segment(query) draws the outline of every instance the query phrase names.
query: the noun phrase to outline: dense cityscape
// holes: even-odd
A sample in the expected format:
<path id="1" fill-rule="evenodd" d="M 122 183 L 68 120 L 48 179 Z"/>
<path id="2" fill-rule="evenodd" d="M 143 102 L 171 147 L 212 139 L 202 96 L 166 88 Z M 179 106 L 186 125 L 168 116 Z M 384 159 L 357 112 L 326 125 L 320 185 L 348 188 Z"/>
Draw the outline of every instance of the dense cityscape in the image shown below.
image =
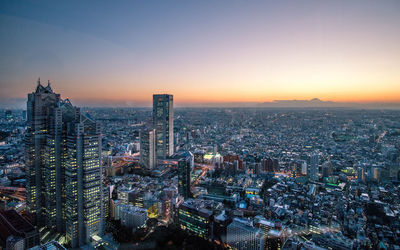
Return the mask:
<path id="1" fill-rule="evenodd" d="M 39 79 L 26 101 L 26 109 L 1 110 L 0 127 L 0 233 L 1 247 L 8 249 L 61 249 L 70 248 L 93 249 L 245 249 L 400 249 L 400 111 L 392 110 L 337 108 L 174 108 L 173 94 L 153 94 L 153 108 L 80 108 L 54 90 L 50 82 L 43 84 Z"/>

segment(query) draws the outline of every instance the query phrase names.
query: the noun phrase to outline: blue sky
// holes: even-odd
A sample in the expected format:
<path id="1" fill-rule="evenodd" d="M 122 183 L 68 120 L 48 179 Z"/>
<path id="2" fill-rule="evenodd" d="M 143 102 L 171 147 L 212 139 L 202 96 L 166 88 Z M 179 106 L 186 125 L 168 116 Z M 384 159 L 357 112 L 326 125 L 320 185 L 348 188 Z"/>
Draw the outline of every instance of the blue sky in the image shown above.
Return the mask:
<path id="1" fill-rule="evenodd" d="M 1 100 L 23 98 L 34 89 L 37 77 L 51 80 L 56 91 L 82 104 L 145 105 L 150 104 L 152 93 L 167 92 L 176 95 L 175 101 L 183 103 L 222 102 L 259 102 L 280 99 L 307 99 L 318 97 L 325 100 L 344 101 L 400 101 L 400 78 L 398 69 L 400 64 L 400 1 L 222 1 L 3 1 L 0 5 L 0 74 Z"/>

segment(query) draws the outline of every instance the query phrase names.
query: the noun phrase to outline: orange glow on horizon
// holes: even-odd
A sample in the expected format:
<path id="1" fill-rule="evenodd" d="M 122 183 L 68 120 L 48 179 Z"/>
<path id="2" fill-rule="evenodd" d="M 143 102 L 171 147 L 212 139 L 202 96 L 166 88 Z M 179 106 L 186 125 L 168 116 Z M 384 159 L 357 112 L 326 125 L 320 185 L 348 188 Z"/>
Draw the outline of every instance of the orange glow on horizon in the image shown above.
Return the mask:
<path id="1" fill-rule="evenodd" d="M 227 103 L 260 103 L 278 100 L 309 100 L 317 98 L 323 101 L 365 103 L 400 103 L 400 31 L 399 4 L 395 1 L 368 1 L 362 4 L 351 1 L 321 1 L 316 0 L 301 4 L 296 1 L 254 1 L 246 2 L 216 1 L 170 5 L 166 6 L 132 1 L 109 9 L 118 18 L 110 20 L 108 11 L 87 12 L 100 4 L 86 3 L 84 8 L 72 7 L 63 9 L 57 17 L 43 20 L 43 16 L 55 16 L 54 7 L 42 8 L 19 7 L 24 14 L 14 15 L 17 4 L 5 5 L 6 10 L 1 16 L 3 34 L 9 34 L 2 42 L 3 53 L 1 62 L 0 103 L 23 102 L 27 94 L 33 91 L 36 86 L 36 76 L 40 75 L 44 82 L 50 78 L 52 88 L 64 98 L 68 96 L 77 105 L 151 106 L 153 93 L 168 93 L 174 95 L 174 101 L 178 106 Z M 76 18 L 77 12 L 83 17 L 86 25 L 79 25 L 80 18 Z"/>
<path id="2" fill-rule="evenodd" d="M 371 93 L 366 92 L 355 95 L 354 93 L 335 93 L 331 94 L 319 93 L 312 94 L 308 93 L 300 93 L 297 95 L 289 93 L 285 94 L 271 94 L 259 92 L 260 93 L 243 93 L 230 91 L 220 92 L 195 91 L 191 92 L 175 91 L 161 91 L 147 92 L 139 95 L 128 91 L 123 93 L 108 93 L 107 97 L 104 97 L 96 95 L 91 96 L 75 95 L 70 94 L 72 101 L 77 100 L 81 101 L 110 103 L 117 102 L 146 103 L 151 104 L 152 100 L 152 95 L 156 93 L 166 93 L 174 95 L 174 102 L 178 104 L 199 104 L 214 103 L 218 104 L 229 103 L 254 103 L 273 102 L 276 100 L 310 100 L 314 98 L 318 98 L 322 101 L 329 101 L 341 103 L 372 103 L 376 102 L 389 103 L 400 103 L 400 90 L 398 91 L 377 92 Z"/>

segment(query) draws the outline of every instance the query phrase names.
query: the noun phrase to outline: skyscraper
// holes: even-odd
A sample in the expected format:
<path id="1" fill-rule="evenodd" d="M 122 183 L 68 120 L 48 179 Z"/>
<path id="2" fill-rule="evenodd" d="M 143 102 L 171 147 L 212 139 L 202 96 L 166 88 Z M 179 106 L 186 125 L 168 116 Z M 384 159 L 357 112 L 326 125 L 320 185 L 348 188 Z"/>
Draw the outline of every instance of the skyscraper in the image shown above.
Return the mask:
<path id="1" fill-rule="evenodd" d="M 319 177 L 318 178 L 319 166 L 319 155 L 316 153 L 315 153 L 310 156 L 310 161 L 309 170 L 307 174 L 309 176 L 310 180 L 314 181 L 318 181 Z"/>
<path id="2" fill-rule="evenodd" d="M 28 211 L 34 214 L 36 224 L 60 232 L 65 232 L 73 248 L 87 243 L 91 236 L 103 233 L 103 207 L 102 198 L 103 194 L 102 183 L 101 154 L 101 138 L 100 125 L 94 121 L 88 116 L 81 113 L 79 108 L 73 106 L 68 99 L 62 100 L 59 94 L 54 93 L 49 82 L 46 87 L 42 86 L 39 78 L 36 91 L 28 95 L 27 108 L 27 131 L 25 141 L 26 145 L 27 189 L 27 205 Z"/>
<path id="3" fill-rule="evenodd" d="M 178 161 L 178 193 L 184 197 L 184 199 L 187 199 L 191 197 L 190 185 L 191 169 L 191 160 L 193 159 L 193 155 L 189 152 L 187 151 L 186 153 L 182 154 L 180 159 Z"/>
<path id="4" fill-rule="evenodd" d="M 254 227 L 251 222 L 244 219 L 234 218 L 231 224 L 228 225 L 227 230 L 227 242 L 229 246 L 235 249 L 251 249 L 253 250 L 264 249 L 264 237 L 261 229 Z"/>
<path id="5" fill-rule="evenodd" d="M 187 231 L 191 234 L 207 239 L 211 235 L 212 229 L 211 231 L 212 219 L 212 211 L 205 208 L 200 204 L 197 204 L 194 200 L 190 199 L 180 205 L 178 213 L 179 224 L 182 229 Z"/>
<path id="6" fill-rule="evenodd" d="M 151 130 L 144 130 L 140 131 L 140 164 L 148 169 L 153 169 L 156 165 L 156 154 L 155 147 L 156 149 L 155 142 L 155 130 L 153 129 Z"/>
<path id="7" fill-rule="evenodd" d="M 156 154 L 158 159 L 164 159 L 174 154 L 174 123 L 173 100 L 173 96 L 168 94 L 159 94 L 153 95 L 153 126 L 156 131 Z"/>
<path id="8" fill-rule="evenodd" d="M 45 87 L 41 86 L 39 78 L 37 87 L 34 93 L 28 94 L 27 109 L 27 131 L 25 139 L 25 155 L 27 182 L 27 203 L 28 211 L 34 214 L 36 223 L 40 226 L 48 224 L 51 228 L 55 226 L 57 221 L 61 226 L 62 220 L 62 213 L 56 213 L 56 206 L 62 203 L 55 197 L 61 197 L 63 187 L 56 182 L 56 172 L 61 173 L 60 158 L 60 153 L 56 161 L 55 156 L 49 157 L 49 151 L 52 150 L 54 155 L 56 147 L 59 154 L 59 145 L 61 141 L 57 140 L 57 146 L 54 140 L 59 131 L 55 130 L 56 120 L 55 113 L 61 103 L 60 95 L 53 92 L 49 84 Z"/>

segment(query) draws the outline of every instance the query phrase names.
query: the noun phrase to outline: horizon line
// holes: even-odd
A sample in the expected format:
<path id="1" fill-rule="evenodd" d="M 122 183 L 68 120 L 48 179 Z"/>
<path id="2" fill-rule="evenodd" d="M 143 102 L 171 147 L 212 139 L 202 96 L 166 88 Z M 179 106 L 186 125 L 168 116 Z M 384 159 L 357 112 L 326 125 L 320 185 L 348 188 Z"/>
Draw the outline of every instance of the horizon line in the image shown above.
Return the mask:
<path id="1" fill-rule="evenodd" d="M 323 101 L 319 100 L 316 102 L 311 100 L 277 100 L 270 102 L 216 102 L 192 103 L 175 103 L 173 108 L 244 108 L 287 109 L 381 109 L 400 110 L 400 102 L 371 102 L 367 103 L 357 102 L 345 102 Z M 101 103 L 95 104 L 83 103 L 79 101 L 74 101 L 74 99 L 70 99 L 72 103 L 78 107 L 85 108 L 152 108 L 152 103 L 145 104 L 141 103 L 136 105 L 134 103 L 130 102 L 114 104 L 110 103 L 109 104 Z M 23 102 L 13 103 L 2 103 L 0 100 L 0 109 L 8 110 L 26 110 L 25 104 L 26 97 Z"/>

